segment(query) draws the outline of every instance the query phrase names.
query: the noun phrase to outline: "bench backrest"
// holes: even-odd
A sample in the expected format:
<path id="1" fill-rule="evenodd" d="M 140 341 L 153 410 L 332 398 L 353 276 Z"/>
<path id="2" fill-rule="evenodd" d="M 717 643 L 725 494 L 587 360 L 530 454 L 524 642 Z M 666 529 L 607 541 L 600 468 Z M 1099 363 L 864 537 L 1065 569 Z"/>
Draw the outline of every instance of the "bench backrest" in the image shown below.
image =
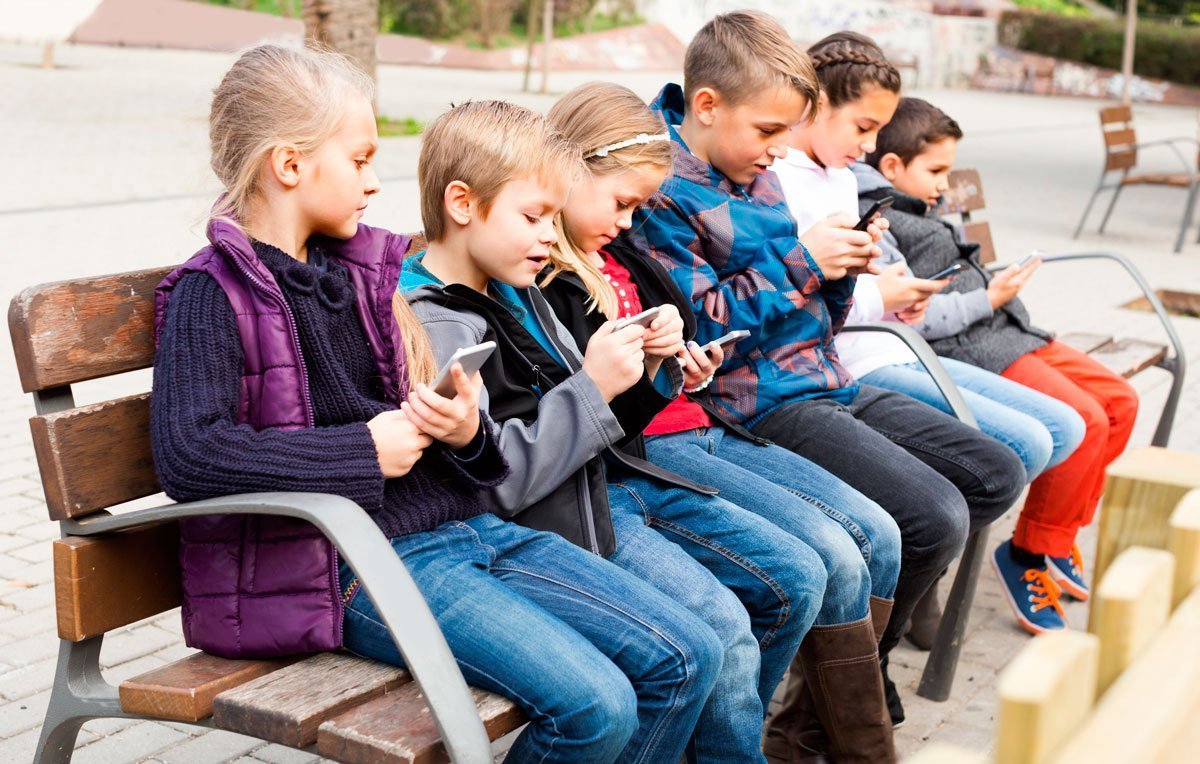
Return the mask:
<path id="1" fill-rule="evenodd" d="M 50 520 L 78 519 L 160 491 L 151 453 L 149 426 L 149 391 L 92 404 L 76 406 L 72 392 L 73 384 L 151 367 L 154 360 L 154 289 L 173 267 L 168 267 L 52 283 L 24 289 L 9 305 L 9 326 L 22 389 L 33 394 L 37 413 L 29 422 Z M 59 637 L 76 642 L 157 614 L 180 605 L 177 525 L 171 523 L 100 537 L 70 537 L 55 541 L 53 552 Z M 425 248 L 424 236 L 416 235 L 410 252 Z"/>
<path id="2" fill-rule="evenodd" d="M 942 215 L 958 215 L 961 220 L 965 241 L 980 245 L 980 261 L 985 265 L 994 261 L 996 256 L 989 223 L 985 221 L 973 220 L 973 214 L 985 208 L 985 203 L 980 176 L 977 170 L 969 168 L 951 170 L 949 177 L 949 188 L 942 198 L 937 211 Z"/>
<path id="3" fill-rule="evenodd" d="M 1131 107 L 1127 105 L 1102 108 L 1099 113 L 1106 151 L 1105 172 L 1117 170 L 1128 170 L 1137 164 L 1137 139 L 1134 127 Z"/>

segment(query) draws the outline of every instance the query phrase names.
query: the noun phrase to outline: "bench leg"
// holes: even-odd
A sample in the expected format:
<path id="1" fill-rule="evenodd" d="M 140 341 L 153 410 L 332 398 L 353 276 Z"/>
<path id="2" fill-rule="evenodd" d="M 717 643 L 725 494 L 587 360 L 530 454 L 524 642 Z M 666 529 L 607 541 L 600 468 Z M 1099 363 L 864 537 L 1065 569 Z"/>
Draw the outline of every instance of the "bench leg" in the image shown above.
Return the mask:
<path id="1" fill-rule="evenodd" d="M 1187 200 L 1181 224 L 1173 252 L 1178 253 L 1181 251 L 1185 237 L 1192 221 L 1195 206 L 1196 202 L 1199 183 L 1193 182 L 1189 187 Z"/>
<path id="2" fill-rule="evenodd" d="M 61 641 L 53 688 L 33 760 L 35 764 L 64 764 L 71 761 L 80 726 L 90 719 L 116 717 L 139 718 L 121 711 L 117 689 L 105 681 L 100 673 L 98 660 L 103 637 L 98 636 L 76 643 Z"/>
<path id="3" fill-rule="evenodd" d="M 1122 181 L 1117 184 L 1114 190 L 1113 195 L 1103 217 L 1099 228 L 1098 233 L 1103 234 L 1108 221 L 1114 209 L 1118 198 L 1124 186 L 1123 183 L 1124 175 Z"/>
<path id="4" fill-rule="evenodd" d="M 971 534 L 964 549 L 956 575 L 917 692 L 922 697 L 940 702 L 948 699 L 965 635 L 970 611 L 974 598 L 978 579 L 987 550 L 989 530 L 986 525 Z"/>
<path id="5" fill-rule="evenodd" d="M 1104 186 L 1104 178 L 1106 173 L 1102 173 L 1101 177 L 1088 202 L 1076 228 L 1073 234 L 1073 239 L 1077 239 L 1079 236 L 1096 199 Z"/>

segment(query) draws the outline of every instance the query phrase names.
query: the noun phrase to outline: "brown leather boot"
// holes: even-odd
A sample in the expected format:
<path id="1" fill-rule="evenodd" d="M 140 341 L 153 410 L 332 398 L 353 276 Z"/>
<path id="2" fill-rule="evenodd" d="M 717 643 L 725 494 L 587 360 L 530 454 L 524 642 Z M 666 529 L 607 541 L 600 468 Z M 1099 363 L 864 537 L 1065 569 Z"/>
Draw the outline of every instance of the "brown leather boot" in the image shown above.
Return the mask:
<path id="1" fill-rule="evenodd" d="M 877 631 L 880 636 L 890 614 L 890 602 L 872 598 L 872 615 L 855 622 L 823 627 L 813 627 L 803 641 L 799 653 L 816 711 L 829 742 L 829 758 L 840 764 L 893 764 L 896 760 L 891 723 L 885 703 L 877 646 Z"/>
<path id="2" fill-rule="evenodd" d="M 874 633 L 875 639 L 877 646 L 880 641 L 889 622 L 893 607 L 894 600 L 871 596 L 869 599 L 869 611 Z"/>
<path id="3" fill-rule="evenodd" d="M 763 753 L 769 764 L 829 764 L 830 760 L 825 755 L 828 744 L 817 715 L 813 698 L 804 676 L 801 654 L 797 653 L 789 667 L 786 690 L 780 710 L 772 718 L 764 734 Z"/>
<path id="4" fill-rule="evenodd" d="M 935 639 L 942 616 L 942 609 L 938 599 L 938 586 L 936 582 L 917 603 L 911 615 L 907 631 L 905 635 L 912 644 L 919 649 L 925 651 L 930 650 Z"/>

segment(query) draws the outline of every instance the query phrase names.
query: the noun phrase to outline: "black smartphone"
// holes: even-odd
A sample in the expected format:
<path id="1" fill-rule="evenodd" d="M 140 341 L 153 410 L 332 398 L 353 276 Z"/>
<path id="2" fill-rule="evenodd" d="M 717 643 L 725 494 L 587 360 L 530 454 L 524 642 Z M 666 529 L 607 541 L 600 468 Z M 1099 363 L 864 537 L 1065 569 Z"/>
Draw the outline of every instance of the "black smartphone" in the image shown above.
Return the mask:
<path id="1" fill-rule="evenodd" d="M 939 280 L 947 278 L 960 271 L 965 267 L 962 263 L 955 263 L 933 275 L 928 277 L 929 280 Z"/>
<path id="2" fill-rule="evenodd" d="M 861 231 L 866 231 L 867 227 L 877 214 L 890 207 L 895 201 L 894 197 L 890 196 L 885 196 L 874 203 L 862 217 L 854 227 L 854 230 Z"/>

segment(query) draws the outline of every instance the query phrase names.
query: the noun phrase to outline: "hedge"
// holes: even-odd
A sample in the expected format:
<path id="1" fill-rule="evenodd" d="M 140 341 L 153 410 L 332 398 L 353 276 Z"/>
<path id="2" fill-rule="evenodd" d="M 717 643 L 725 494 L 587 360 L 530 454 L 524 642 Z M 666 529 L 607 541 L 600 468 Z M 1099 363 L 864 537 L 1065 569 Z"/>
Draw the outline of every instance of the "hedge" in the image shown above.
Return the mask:
<path id="1" fill-rule="evenodd" d="M 1003 12 L 999 27 L 999 39 L 1002 44 L 1031 52 L 1080 62 L 1119 71 L 1124 37 L 1124 20 L 1083 17 L 1070 17 L 1025 10 Z M 1165 80 L 1184 85 L 1200 86 L 1200 27 L 1179 27 L 1142 20 L 1138 23 L 1134 65 L 1135 74 L 1148 78 Z"/>

